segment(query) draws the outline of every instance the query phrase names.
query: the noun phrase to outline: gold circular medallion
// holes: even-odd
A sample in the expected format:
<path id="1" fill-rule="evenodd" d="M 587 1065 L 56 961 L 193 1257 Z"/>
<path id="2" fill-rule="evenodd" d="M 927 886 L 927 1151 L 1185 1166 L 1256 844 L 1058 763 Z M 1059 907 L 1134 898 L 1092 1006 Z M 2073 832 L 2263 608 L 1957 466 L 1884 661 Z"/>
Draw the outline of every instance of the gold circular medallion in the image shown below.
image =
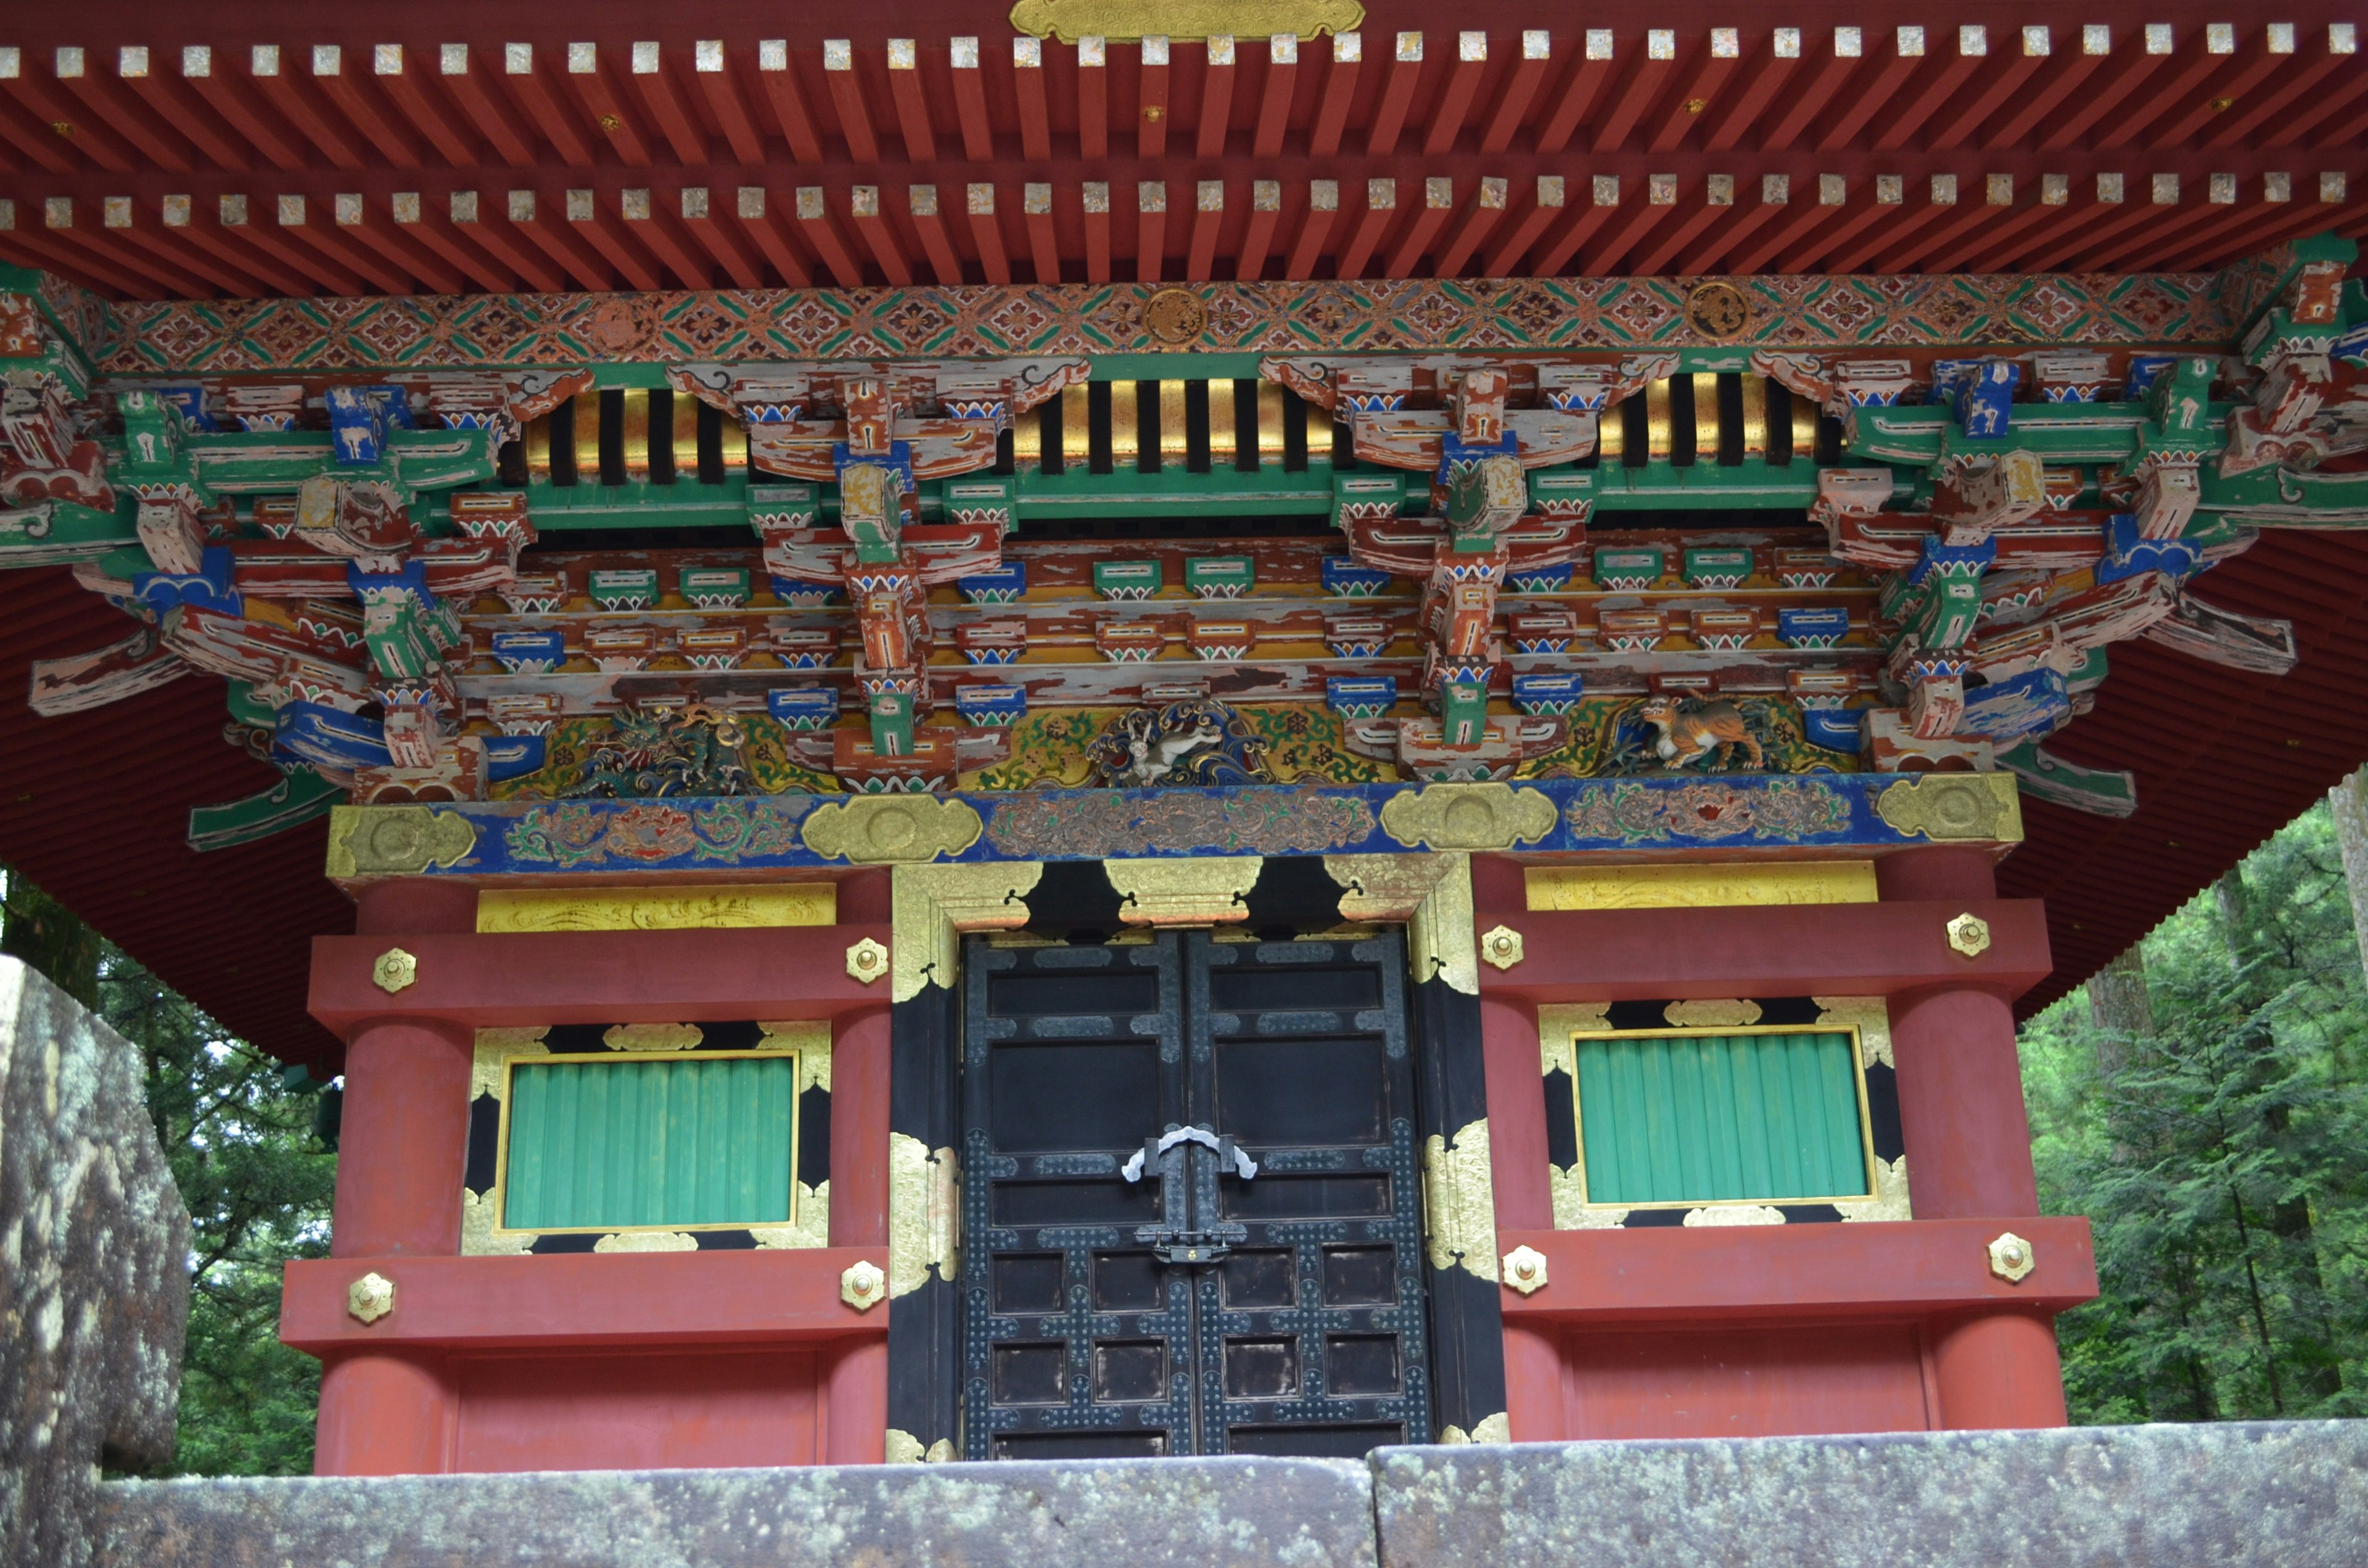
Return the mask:
<path id="1" fill-rule="evenodd" d="M 1156 290 L 1144 303 L 1143 323 L 1151 335 L 1165 345 L 1180 346 L 1200 338 L 1207 324 L 1207 307 L 1195 292 L 1180 288 L 1169 287 Z"/>
<path id="2" fill-rule="evenodd" d="M 1705 337 L 1724 341 L 1738 336 L 1749 324 L 1750 305 L 1742 291 L 1730 283 L 1713 280 L 1700 283 L 1689 293 L 1684 307 L 1688 324 Z"/>

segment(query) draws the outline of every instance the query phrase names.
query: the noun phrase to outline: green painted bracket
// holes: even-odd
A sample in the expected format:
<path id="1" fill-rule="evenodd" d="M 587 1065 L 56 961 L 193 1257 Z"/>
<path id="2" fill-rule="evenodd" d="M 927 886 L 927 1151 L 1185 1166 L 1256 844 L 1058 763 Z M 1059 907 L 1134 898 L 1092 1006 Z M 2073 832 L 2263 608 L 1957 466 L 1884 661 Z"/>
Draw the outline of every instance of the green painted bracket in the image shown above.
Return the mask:
<path id="1" fill-rule="evenodd" d="M 248 844 L 324 815 L 345 800 L 344 790 L 307 769 L 288 775 L 275 785 L 253 796 L 222 804 L 192 808 L 187 839 L 192 850 L 205 852 Z"/>

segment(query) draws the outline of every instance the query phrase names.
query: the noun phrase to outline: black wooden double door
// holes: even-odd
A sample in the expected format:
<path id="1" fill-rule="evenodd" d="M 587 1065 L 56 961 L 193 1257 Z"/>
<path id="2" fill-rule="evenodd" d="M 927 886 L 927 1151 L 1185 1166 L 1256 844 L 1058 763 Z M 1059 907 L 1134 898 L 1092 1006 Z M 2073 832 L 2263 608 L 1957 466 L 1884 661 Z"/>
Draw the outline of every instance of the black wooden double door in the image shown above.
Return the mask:
<path id="1" fill-rule="evenodd" d="M 1428 1441 L 1430 1434 L 1418 1174 L 1403 938 L 1395 932 L 1354 939 L 1236 942 L 1196 931 L 1104 946 L 997 947 L 974 937 L 964 959 L 962 1429 L 966 1458 L 1042 1459 L 1223 1453 L 1350 1457 L 1383 1443 Z"/>

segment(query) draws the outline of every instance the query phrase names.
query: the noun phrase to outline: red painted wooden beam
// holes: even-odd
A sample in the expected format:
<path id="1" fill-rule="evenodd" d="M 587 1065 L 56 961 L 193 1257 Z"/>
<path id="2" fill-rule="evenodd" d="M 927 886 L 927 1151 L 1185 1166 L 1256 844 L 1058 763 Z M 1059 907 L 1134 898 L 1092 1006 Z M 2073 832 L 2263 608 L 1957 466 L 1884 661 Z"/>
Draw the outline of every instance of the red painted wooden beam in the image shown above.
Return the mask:
<path id="1" fill-rule="evenodd" d="M 381 1348 L 479 1350 L 596 1346 L 604 1355 L 621 1348 L 885 1336 L 888 1313 L 880 1304 L 861 1313 L 840 1300 L 841 1273 L 860 1260 L 887 1267 L 884 1245 L 714 1250 L 682 1253 L 493 1256 L 345 1257 L 290 1261 L 285 1267 L 280 1330 L 282 1342 L 318 1357 Z M 395 1286 L 393 1311 L 366 1326 L 347 1311 L 351 1281 L 373 1270 Z"/>
<path id="2" fill-rule="evenodd" d="M 889 39 L 887 59 L 890 90 L 907 158 L 914 163 L 933 163 L 936 158 L 934 131 L 928 108 L 927 90 L 921 79 L 917 40 L 911 39 Z"/>
<path id="3" fill-rule="evenodd" d="M 1281 217 L 1281 186 L 1278 180 L 1253 181 L 1251 208 L 1235 259 L 1235 278 L 1252 281 L 1262 277 Z"/>
<path id="4" fill-rule="evenodd" d="M 531 44 L 508 44 L 505 46 L 503 79 L 512 96 L 520 103 L 566 165 L 573 167 L 590 167 L 593 162 L 591 150 L 574 114 L 569 111 L 543 76 L 538 74 Z"/>
<path id="5" fill-rule="evenodd" d="M 1236 73 L 1235 39 L 1227 36 L 1205 40 L 1206 59 L 1195 144 L 1195 155 L 1205 160 L 1223 156 L 1230 126 Z"/>
<path id="6" fill-rule="evenodd" d="M 737 159 L 745 165 L 757 165 L 766 160 L 763 138 L 723 40 L 703 39 L 694 45 L 694 77 L 712 115 Z"/>
<path id="7" fill-rule="evenodd" d="M 657 42 L 644 40 L 632 43 L 629 60 L 629 80 L 645 112 L 655 124 L 680 163 L 694 168 L 707 162 L 707 141 Z"/>
<path id="8" fill-rule="evenodd" d="M 367 1019 L 397 1016 L 482 1027 L 603 1022 L 646 1022 L 829 1017 L 885 1001 L 880 983 L 863 984 L 848 974 L 840 955 L 863 937 L 888 942 L 887 926 L 843 926 L 730 930 L 432 935 L 399 937 L 353 936 L 315 937 L 309 1007 L 316 1019 L 341 1035 Z M 370 979 L 377 957 L 392 946 L 401 946 L 417 960 L 417 982 L 392 998 Z"/>
<path id="9" fill-rule="evenodd" d="M 1508 1325 L 1671 1324 L 1708 1320 L 1907 1317 L 2004 1306 L 2058 1312 L 2095 1298 L 2098 1285 L 2089 1221 L 2078 1216 L 1699 1227 L 1664 1226 L 1582 1230 L 1500 1230 L 1496 1236 L 1499 1256 L 1524 1245 L 1546 1257 L 1547 1284 L 1528 1296 L 1506 1288 L 1499 1298 Z M 2009 1228 L 2030 1244 L 2036 1267 L 2018 1284 L 1989 1273 L 1987 1243 Z"/>
<path id="10" fill-rule="evenodd" d="M 692 262 L 699 276 L 711 276 L 718 266 L 735 288 L 753 289 L 763 287 L 762 269 L 750 247 L 745 242 L 742 230 L 714 210 L 714 200 L 707 187 L 688 187 L 680 193 L 681 229 L 694 246 L 687 259 Z"/>
<path id="11" fill-rule="evenodd" d="M 957 37 L 949 45 L 956 121 L 962 140 L 964 155 L 970 162 L 990 163 L 994 156 L 992 123 L 988 110 L 977 37 Z"/>
<path id="12" fill-rule="evenodd" d="M 1526 957 L 1508 971 L 1482 966 L 1483 995 L 1500 994 L 1536 1002 L 1787 995 L 1886 995 L 1932 985 L 1983 988 L 2011 999 L 2042 982 L 2052 969 L 2043 905 L 2036 901 L 1896 901 L 1807 906 L 1555 911 L 1483 909 L 1475 919 L 1484 927 L 1502 923 L 1523 935 Z M 1947 922 L 1967 913 L 1989 923 L 1990 947 L 1967 960 L 1947 943 Z"/>
<path id="13" fill-rule="evenodd" d="M 1920 27 L 1901 27 L 1896 29 L 1891 53 L 1879 63 L 1871 79 L 1836 106 L 1834 112 L 1818 127 L 1814 144 L 1818 152 L 1830 152 L 1850 145 L 1906 85 L 1923 63 L 1925 53 L 1925 29 Z"/>
<path id="14" fill-rule="evenodd" d="M 1678 65 L 1675 29 L 1656 28 L 1648 30 L 1645 51 L 1632 58 L 1625 77 L 1612 95 L 1601 119 L 1596 123 L 1590 143 L 1596 153 L 1610 153 L 1622 148 L 1645 114 L 1670 82 Z"/>
<path id="15" fill-rule="evenodd" d="M 1194 212 L 1188 241 L 1186 279 L 1203 283 L 1214 279 L 1215 255 L 1224 217 L 1224 184 L 1222 180 L 1202 180 L 1196 183 Z"/>
<path id="16" fill-rule="evenodd" d="M 450 44 L 439 51 L 439 74 L 444 88 L 502 160 L 514 168 L 530 168 L 535 163 L 532 131 L 522 124 L 489 86 L 489 76 L 473 71 L 467 44 Z"/>
<path id="17" fill-rule="evenodd" d="M 1424 36 L 1418 31 L 1402 31 L 1395 35 L 1393 58 L 1368 130 L 1366 153 L 1369 157 L 1387 157 L 1394 152 L 1422 72 L 1424 58 Z"/>
<path id="18" fill-rule="evenodd" d="M 403 119 L 418 130 L 447 165 L 459 170 L 473 167 L 478 162 L 478 153 L 461 118 L 451 111 L 431 85 L 426 70 L 411 68 L 415 62 L 400 44 L 378 45 L 373 51 L 373 80 Z M 465 61 L 465 46 L 446 46 L 447 51 L 458 50 L 461 61 Z"/>
<path id="19" fill-rule="evenodd" d="M 1481 30 L 1459 31 L 1457 57 L 1434 108 L 1423 142 L 1424 153 L 1436 155 L 1453 149 L 1487 66 L 1487 34 Z"/>
<path id="20" fill-rule="evenodd" d="M 1496 227 L 1504 237 L 1495 240 L 1488 251 L 1483 275 L 1497 278 L 1513 276 L 1523 259 L 1565 212 L 1566 189 L 1564 176 L 1538 176 L 1527 206 L 1508 230 L 1501 222 Z M 1574 249 L 1616 209 L 1615 205 L 1600 203 L 1582 208 L 1571 222 L 1568 237 Z"/>
<path id="21" fill-rule="evenodd" d="M 1487 176 L 1481 180 L 1475 202 L 1466 208 L 1461 223 L 1436 259 L 1437 275 L 1450 278 L 1464 276 L 1467 265 L 1505 215 L 1508 203 L 1509 185 L 1505 178 Z"/>
<path id="22" fill-rule="evenodd" d="M 2042 25 L 2021 28 L 2020 51 L 1987 73 L 1978 88 L 1963 105 L 1954 105 L 1936 119 L 1927 144 L 1930 151 L 1951 151 L 1968 141 L 1991 116 L 2023 95 L 2026 83 L 2046 63 L 2054 47 L 2051 30 Z"/>
<path id="23" fill-rule="evenodd" d="M 453 192 L 449 199 L 451 218 L 437 211 L 417 193 L 395 198 L 394 219 L 404 233 L 490 291 L 500 291 L 514 288 L 518 278 L 526 278 L 529 287 L 552 292 L 563 286 L 555 271 L 503 236 L 494 235 L 481 219 L 479 192 Z"/>
<path id="24" fill-rule="evenodd" d="M 1046 93 L 1041 40 L 1022 37 L 1012 40 L 1013 72 L 1023 157 L 1034 163 L 1051 158 L 1049 106 Z"/>
<path id="25" fill-rule="evenodd" d="M 548 210 L 539 193 L 530 189 L 508 191 L 505 210 L 507 222 L 515 231 L 566 272 L 578 287 L 592 291 L 606 291 L 613 287 L 616 275 L 606 259 L 576 237 L 574 224 L 561 222 L 560 214 Z"/>
<path id="26" fill-rule="evenodd" d="M 2080 29 L 2080 49 L 2076 52 L 2067 49 L 2051 51 L 2051 64 L 2041 71 L 2034 85 L 1993 122 L 1982 143 L 1985 150 L 1997 150 L 2021 143 L 2100 69 L 2111 55 L 2111 28 L 2100 24 L 2083 24 Z"/>
<path id="27" fill-rule="evenodd" d="M 1337 34 L 1332 40 L 1329 60 L 1325 71 L 1322 91 L 1311 131 L 1310 152 L 1315 157 L 1325 158 L 1337 154 L 1343 137 L 1361 63 L 1361 40 L 1360 33 L 1352 31 Z"/>
<path id="28" fill-rule="evenodd" d="M 77 119 L 94 117 L 108 130 L 120 136 L 154 165 L 176 172 L 191 172 L 195 166 L 190 143 L 177 129 L 156 118 L 142 99 L 131 95 L 120 79 L 104 74 L 83 48 L 59 49 L 55 64 L 61 85 L 81 101 L 86 113 Z M 145 51 L 142 50 L 137 63 L 144 74 Z"/>
<path id="29" fill-rule="evenodd" d="M 767 191 L 761 187 L 741 187 L 737 192 L 736 210 L 739 220 L 753 243 L 780 277 L 785 287 L 801 288 L 812 286 L 812 270 L 792 244 L 781 217 L 773 210 Z"/>
<path id="30" fill-rule="evenodd" d="M 908 215 L 938 283 L 949 287 L 963 282 L 962 267 L 940 205 L 938 187 L 933 185 L 915 185 L 908 188 Z"/>
<path id="31" fill-rule="evenodd" d="M 1137 157 L 1147 162 L 1165 157 L 1168 119 L 1172 111 L 1169 100 L 1170 49 L 1166 38 L 1141 40 L 1136 115 Z"/>
<path id="32" fill-rule="evenodd" d="M 2162 70 L 2150 74 L 2143 89 L 2134 97 L 2132 107 L 2105 121 L 2090 142 L 2092 151 L 2110 151 L 2133 142 L 2156 120 L 2185 108 L 2208 78 L 2215 74 L 2234 51 L 2232 38 L 2226 50 L 2217 49 L 2216 24 L 2191 32 L 2187 49 L 2173 48 L 2161 57 L 2155 54 L 2157 23 L 2146 28 L 2148 57 L 2168 61 Z"/>
<path id="33" fill-rule="evenodd" d="M 1277 34 L 1269 40 L 1268 66 L 1253 139 L 1252 156 L 1263 161 L 1280 155 L 1287 131 L 1298 66 L 1298 42 L 1294 34 Z"/>
<path id="34" fill-rule="evenodd" d="M 877 186 L 859 185 L 850 190 L 850 213 L 857 233 L 890 283 L 901 287 L 909 286 L 914 279 L 911 266 L 883 209 L 880 189 Z"/>
<path id="35" fill-rule="evenodd" d="M 253 163 L 237 132 L 202 101 L 186 81 L 159 69 L 147 45 L 124 45 L 118 50 L 118 75 L 128 92 L 145 105 L 151 112 L 186 135 L 202 156 L 220 168 L 245 173 Z"/>
<path id="36" fill-rule="evenodd" d="M 995 186 L 990 182 L 973 182 L 967 185 L 965 195 L 965 213 L 985 280 L 990 284 L 1008 285 L 1013 278 L 997 213 Z"/>
<path id="37" fill-rule="evenodd" d="M 1774 122 L 1760 140 L 1760 150 L 1769 153 L 1786 152 L 1833 100 L 1861 63 L 1862 53 L 1862 30 L 1854 25 L 1835 28 L 1828 51 L 1814 74 L 1794 97 L 1781 106 Z"/>
<path id="38" fill-rule="evenodd" d="M 1062 268 L 1057 242 L 1057 233 L 1052 209 L 1052 186 L 1047 182 L 1030 182 L 1023 187 L 1023 221 L 1037 283 L 1054 286 L 1061 281 Z"/>
<path id="39" fill-rule="evenodd" d="M 824 46 L 825 73 L 829 93 L 840 122 L 840 129 L 850 156 L 859 164 L 871 164 L 879 161 L 879 149 L 869 109 L 856 69 L 852 43 L 846 40 L 825 40 Z"/>
<path id="40" fill-rule="evenodd" d="M 616 83 L 610 62 L 602 59 L 597 42 L 569 42 L 566 52 L 566 82 L 581 110 L 595 128 L 604 135 L 620 159 L 630 167 L 647 167 L 654 162 L 649 142 L 638 122 L 641 110 L 630 107 Z"/>
<path id="41" fill-rule="evenodd" d="M 352 131 L 338 125 L 325 102 L 290 70 L 279 45 L 256 45 L 250 56 L 250 78 L 256 91 L 331 164 L 340 168 L 359 169 L 364 165 Z"/>
<path id="42" fill-rule="evenodd" d="M 1486 123 L 1480 145 L 1483 153 L 1501 153 L 1509 146 L 1516 131 L 1527 119 L 1551 64 L 1552 46 L 1550 30 L 1541 28 L 1523 31 L 1520 58 L 1498 90 L 1495 109 Z"/>
<path id="43" fill-rule="evenodd" d="M 800 187 L 796 196 L 796 211 L 799 230 L 810 248 L 819 256 L 839 287 L 857 288 L 863 283 L 862 268 L 828 212 L 825 189 L 820 187 Z"/>
<path id="44" fill-rule="evenodd" d="M 1611 28 L 1587 28 L 1581 53 L 1575 62 L 1538 132 L 1537 152 L 1549 154 L 1561 153 L 1591 109 L 1612 74 L 1615 52 L 1614 34 Z"/>
<path id="45" fill-rule="evenodd" d="M 1737 146 L 1787 83 L 1793 79 L 1800 65 L 1800 33 L 1798 28 L 1779 28 L 1770 35 L 1767 51 L 1759 56 L 1756 67 L 1736 96 L 1715 116 L 1703 142 L 1709 152 L 1727 152 Z"/>
<path id="46" fill-rule="evenodd" d="M 324 45 L 313 48 L 313 62 L 314 85 L 359 133 L 361 144 L 397 167 L 409 169 L 422 166 L 420 134 L 412 121 L 389 111 L 359 69 L 359 59 L 348 62 L 338 46 Z M 384 45 L 372 52 L 382 60 L 378 68 L 381 74 L 390 63 L 399 74 L 401 68 L 400 45 Z"/>
<path id="47" fill-rule="evenodd" d="M 1107 46 L 1099 37 L 1080 40 L 1076 53 L 1076 104 L 1081 157 L 1088 161 L 1099 161 L 1109 154 L 1109 113 Z"/>
<path id="48" fill-rule="evenodd" d="M 803 165 L 819 165 L 823 160 L 820 140 L 794 72 L 787 40 L 760 40 L 758 70 L 759 79 L 777 124 L 795 160 Z"/>
<path id="49" fill-rule="evenodd" d="M 1110 184 L 1105 181 L 1085 181 L 1082 192 L 1087 280 L 1095 283 L 1107 283 L 1112 279 L 1112 252 Z"/>

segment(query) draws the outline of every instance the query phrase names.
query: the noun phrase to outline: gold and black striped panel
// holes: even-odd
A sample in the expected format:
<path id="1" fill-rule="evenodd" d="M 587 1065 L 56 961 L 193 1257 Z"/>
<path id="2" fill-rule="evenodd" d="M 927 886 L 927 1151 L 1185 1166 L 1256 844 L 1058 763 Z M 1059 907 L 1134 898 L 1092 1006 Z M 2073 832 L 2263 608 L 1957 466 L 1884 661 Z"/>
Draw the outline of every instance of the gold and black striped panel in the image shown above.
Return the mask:
<path id="1" fill-rule="evenodd" d="M 1822 461 L 1818 408 L 1771 380 L 1751 373 L 1700 372 L 1651 381 L 1640 392 L 1604 411 L 1600 426 L 1598 460 L 1616 466 L 1643 467 L 1652 463 L 1739 465 L 1749 459 L 1763 459 L 1782 467 L 1795 460 Z"/>
<path id="2" fill-rule="evenodd" d="M 700 401 L 665 389 L 612 389 L 577 396 L 526 426 L 521 443 L 525 478 L 564 487 L 583 484 L 622 485 L 631 483 L 721 484 L 747 468 L 747 437 L 739 423 Z"/>

